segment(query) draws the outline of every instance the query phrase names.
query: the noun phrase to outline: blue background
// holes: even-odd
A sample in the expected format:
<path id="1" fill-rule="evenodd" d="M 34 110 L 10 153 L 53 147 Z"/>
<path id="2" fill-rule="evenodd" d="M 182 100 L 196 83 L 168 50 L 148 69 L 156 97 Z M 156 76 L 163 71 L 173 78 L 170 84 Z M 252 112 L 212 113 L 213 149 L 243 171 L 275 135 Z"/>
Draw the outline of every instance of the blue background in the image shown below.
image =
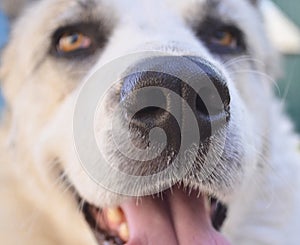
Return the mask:
<path id="1" fill-rule="evenodd" d="M 6 40 L 6 39 L 8 32 L 8 22 L 6 18 L 2 12 L 0 10 L 0 49 L 3 46 Z"/>
<path id="2" fill-rule="evenodd" d="M 8 31 L 8 21 L 6 17 L 0 12 L 0 49 L 4 46 L 7 39 Z M 0 90 L 0 112 L 2 111 L 1 109 L 3 106 L 4 102 L 1 95 L 1 88 Z M 1 54 L 1 50 L 0 52 Z"/>

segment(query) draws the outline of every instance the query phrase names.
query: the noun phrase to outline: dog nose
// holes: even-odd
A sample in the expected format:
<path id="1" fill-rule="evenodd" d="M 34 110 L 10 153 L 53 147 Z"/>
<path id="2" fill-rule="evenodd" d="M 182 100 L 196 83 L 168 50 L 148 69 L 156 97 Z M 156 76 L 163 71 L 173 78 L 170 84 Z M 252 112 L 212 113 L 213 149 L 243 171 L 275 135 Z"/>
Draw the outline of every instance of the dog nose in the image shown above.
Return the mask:
<path id="1" fill-rule="evenodd" d="M 180 141 L 180 134 L 176 133 L 180 126 L 185 123 L 187 126 L 192 116 L 197 120 L 201 137 L 201 141 L 212 135 L 213 127 L 215 131 L 225 126 L 230 117 L 230 94 L 224 78 L 212 65 L 200 58 L 196 57 L 185 57 L 185 61 L 171 57 L 158 57 L 135 65 L 130 74 L 123 79 L 123 83 L 121 88 L 120 99 L 122 103 L 124 115 L 131 120 L 131 125 L 140 130 L 150 130 L 155 127 L 161 128 L 170 133 L 175 141 Z M 188 113 L 187 107 L 189 107 L 193 113 Z"/>

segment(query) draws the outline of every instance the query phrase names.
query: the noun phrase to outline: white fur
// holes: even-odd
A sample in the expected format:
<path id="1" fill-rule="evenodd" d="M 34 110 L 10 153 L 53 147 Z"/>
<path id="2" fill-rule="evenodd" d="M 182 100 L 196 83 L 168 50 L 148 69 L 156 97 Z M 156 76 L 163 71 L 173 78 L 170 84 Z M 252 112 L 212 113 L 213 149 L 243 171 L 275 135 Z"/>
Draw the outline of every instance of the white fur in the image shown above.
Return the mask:
<path id="1" fill-rule="evenodd" d="M 224 19 L 236 23 L 244 31 L 251 57 L 238 57 L 227 61 L 211 54 L 187 26 L 193 18 L 203 18 L 205 1 L 197 0 L 157 1 L 127 1 L 123 0 L 105 1 L 96 1 L 88 15 L 101 18 L 113 31 L 104 50 L 96 57 L 96 61 L 88 61 L 78 69 L 74 63 L 67 64 L 49 57 L 48 50 L 51 34 L 56 28 L 84 14 L 76 1 L 66 0 L 43 0 L 34 5 L 23 14 L 14 27 L 11 40 L 4 52 L 0 76 L 3 82 L 4 94 L 8 104 L 5 126 L 2 127 L 1 144 L 1 160 L 0 177 L 2 182 L 0 193 L 2 200 L 0 206 L 0 236 L 5 244 L 50 244 L 95 244 L 94 239 L 81 214 L 77 211 L 70 193 L 62 189 L 57 180 L 57 171 L 63 169 L 70 180 L 81 196 L 90 202 L 99 206 L 111 205 L 122 201 L 123 197 L 111 193 L 95 184 L 82 169 L 73 146 L 72 125 L 74 104 L 79 85 L 93 69 L 121 56 L 129 53 L 153 50 L 179 55 L 198 55 L 208 60 L 225 74 L 230 92 L 232 116 L 227 130 L 238 139 L 230 143 L 225 149 L 229 154 L 233 149 L 244 153 L 240 163 L 242 167 L 236 172 L 229 168 L 229 163 L 223 165 L 223 174 L 227 176 L 234 188 L 217 190 L 212 186 L 196 186 L 202 190 L 220 196 L 229 206 L 229 214 L 223 232 L 231 240 L 233 245 L 262 245 L 266 244 L 279 245 L 298 245 L 300 241 L 298 231 L 300 227 L 300 195 L 297 191 L 300 186 L 300 159 L 298 151 L 298 140 L 289 121 L 283 114 L 281 106 L 272 93 L 272 83 L 278 74 L 276 54 L 269 43 L 262 27 L 260 13 L 247 1 L 223 0 L 217 10 Z M 105 134 L 110 126 L 106 123 L 110 116 L 108 112 L 96 127 L 101 129 L 98 137 L 105 142 Z M 60 165 L 53 161 L 59 157 Z"/>

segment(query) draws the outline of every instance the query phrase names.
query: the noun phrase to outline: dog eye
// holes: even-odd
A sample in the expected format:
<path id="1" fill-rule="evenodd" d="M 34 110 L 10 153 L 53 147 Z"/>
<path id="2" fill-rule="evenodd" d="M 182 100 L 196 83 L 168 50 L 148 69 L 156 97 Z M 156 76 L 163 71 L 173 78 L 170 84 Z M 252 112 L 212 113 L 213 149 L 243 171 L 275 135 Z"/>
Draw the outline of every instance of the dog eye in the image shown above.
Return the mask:
<path id="1" fill-rule="evenodd" d="M 217 30 L 213 35 L 211 39 L 211 43 L 213 44 L 222 46 L 230 48 L 235 49 L 238 47 L 238 42 L 237 38 L 234 34 L 229 31 L 225 30 Z"/>
<path id="2" fill-rule="evenodd" d="M 245 45 L 242 32 L 240 30 L 233 26 L 226 26 L 217 29 L 213 31 L 207 36 L 206 37 L 205 42 L 206 42 L 209 49 L 213 52 L 220 54 L 232 54 L 239 53 L 245 51 Z"/>
<path id="3" fill-rule="evenodd" d="M 105 46 L 107 39 L 107 34 L 105 28 L 100 24 L 96 22 L 88 23 L 79 23 L 72 25 L 65 26 L 57 29 L 52 36 L 52 41 L 50 49 L 50 54 L 56 58 L 75 59 L 80 61 L 84 58 L 86 58 L 94 54 Z"/>
<path id="4" fill-rule="evenodd" d="M 233 25 L 221 23 L 220 21 L 213 19 L 208 19 L 204 21 L 201 25 L 195 28 L 195 32 L 198 38 L 203 41 L 207 48 L 213 53 L 221 55 L 233 55 L 241 53 L 246 51 L 246 44 L 244 40 L 244 35 L 241 30 L 237 27 Z"/>
<path id="5" fill-rule="evenodd" d="M 58 41 L 56 48 L 58 52 L 62 54 L 64 53 L 68 53 L 80 50 L 88 49 L 92 46 L 92 42 L 91 38 L 87 36 L 82 33 L 76 32 L 72 33 L 66 33 L 61 36 Z"/>

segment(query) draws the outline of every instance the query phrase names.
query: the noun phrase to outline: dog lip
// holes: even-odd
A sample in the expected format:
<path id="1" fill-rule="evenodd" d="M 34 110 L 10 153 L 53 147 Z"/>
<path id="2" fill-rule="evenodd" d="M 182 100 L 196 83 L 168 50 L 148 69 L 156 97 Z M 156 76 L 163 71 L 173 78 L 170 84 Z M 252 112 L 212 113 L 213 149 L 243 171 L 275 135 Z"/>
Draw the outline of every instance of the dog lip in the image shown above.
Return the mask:
<path id="1" fill-rule="evenodd" d="M 218 231 L 220 231 L 227 217 L 227 213 L 228 209 L 227 205 L 224 204 L 219 201 L 215 198 L 212 198 L 211 201 L 211 218 L 213 227 Z"/>

